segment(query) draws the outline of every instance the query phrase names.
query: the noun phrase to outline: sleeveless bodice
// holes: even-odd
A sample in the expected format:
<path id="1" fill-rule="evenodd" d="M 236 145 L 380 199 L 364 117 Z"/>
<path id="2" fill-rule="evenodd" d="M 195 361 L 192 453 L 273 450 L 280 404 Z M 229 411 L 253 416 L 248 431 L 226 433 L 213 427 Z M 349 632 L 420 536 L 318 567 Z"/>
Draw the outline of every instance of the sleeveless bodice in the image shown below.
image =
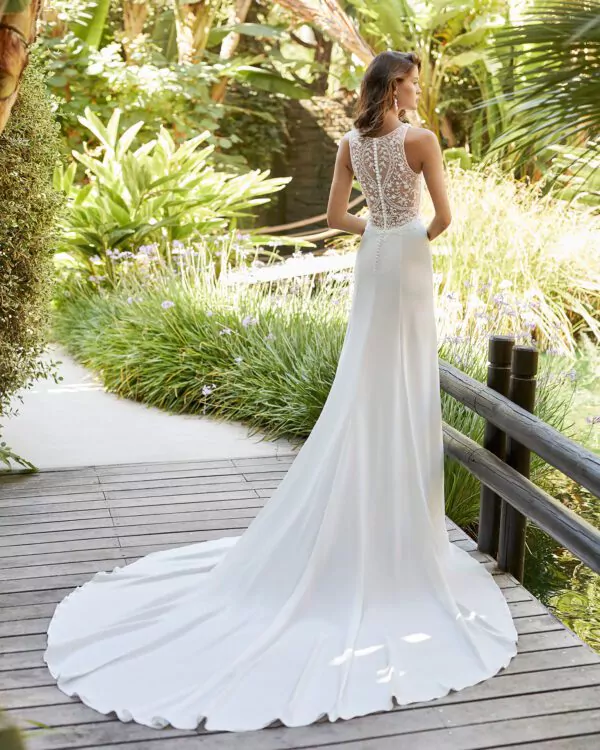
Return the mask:
<path id="1" fill-rule="evenodd" d="M 370 214 L 370 223 L 377 228 L 386 229 L 400 226 L 416 218 L 419 214 L 422 185 L 422 173 L 415 173 L 407 162 L 404 146 L 405 135 L 410 125 L 401 121 L 399 126 L 386 135 L 378 137 L 368 137 L 361 135 L 357 129 L 352 129 L 349 134 L 350 153 L 353 170 L 365 197 Z"/>

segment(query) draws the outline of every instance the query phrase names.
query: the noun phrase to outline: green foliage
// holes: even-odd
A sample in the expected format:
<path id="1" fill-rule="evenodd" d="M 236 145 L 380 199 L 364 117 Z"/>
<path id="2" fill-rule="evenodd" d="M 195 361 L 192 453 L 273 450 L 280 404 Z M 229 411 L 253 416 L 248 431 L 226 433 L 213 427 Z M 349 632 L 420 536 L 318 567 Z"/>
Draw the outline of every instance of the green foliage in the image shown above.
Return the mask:
<path id="1" fill-rule="evenodd" d="M 6 127 L 0 138 L 0 321 L 0 416 L 11 414 L 10 397 L 19 389 L 31 386 L 36 379 L 50 374 L 52 367 L 37 361 L 47 341 L 53 274 L 52 256 L 56 239 L 55 225 L 64 199 L 52 186 L 52 173 L 60 153 L 58 129 L 53 117 L 51 103 L 44 86 L 44 70 L 34 49 L 31 61 L 26 69 L 18 98 Z M 14 455 L 3 443 L 0 447 L 0 460 L 8 466 L 11 459 L 32 467 L 29 463 Z"/>
<path id="2" fill-rule="evenodd" d="M 86 167 L 87 183 L 82 186 L 75 183 L 76 164 L 72 163 L 67 169 L 57 167 L 54 185 L 68 194 L 71 203 L 63 224 L 62 250 L 76 255 L 84 262 L 97 255 L 102 256 L 111 250 L 134 251 L 142 243 L 196 240 L 207 234 L 224 231 L 236 226 L 238 220 L 253 216 L 250 208 L 268 202 L 270 195 L 283 188 L 290 178 L 268 178 L 266 171 L 255 170 L 246 174 L 218 172 L 209 160 L 214 145 L 203 145 L 209 133 L 203 133 L 177 147 L 169 133 L 162 127 L 156 138 L 133 151 L 131 147 L 143 122 L 138 122 L 119 135 L 120 110 L 115 111 L 106 125 L 88 108 L 80 121 L 99 143 L 100 156 L 93 155 L 88 147 L 84 153 L 73 152 L 73 157 Z"/>
<path id="3" fill-rule="evenodd" d="M 265 46 L 268 42 L 287 35 L 284 29 L 262 24 L 239 24 L 231 26 L 214 26 L 208 36 L 209 45 L 219 44 L 224 34 L 232 30 L 254 37 L 259 34 L 263 44 L 250 54 L 239 54 L 228 60 L 220 58 L 217 52 L 206 49 L 202 60 L 195 64 L 178 64 L 174 16 L 171 8 L 150 8 L 151 21 L 147 22 L 147 32 L 128 44 L 130 55 L 125 59 L 121 41 L 122 31 L 105 27 L 102 47 L 87 44 L 75 33 L 69 10 L 63 8 L 59 20 L 49 20 L 42 33 L 49 66 L 53 73 L 47 82 L 60 101 L 58 116 L 69 149 L 81 146 L 81 138 L 78 117 L 88 106 L 105 121 L 116 107 L 121 110 L 123 123 L 127 127 L 142 119 L 144 123 L 139 135 L 142 141 L 151 139 L 160 127 L 165 127 L 177 143 L 209 130 L 211 142 L 216 145 L 215 161 L 242 167 L 246 164 L 234 147 L 245 139 L 227 124 L 240 113 L 273 122 L 263 105 L 268 96 L 255 97 L 257 93 L 268 94 L 273 103 L 286 98 L 309 98 L 312 92 L 293 74 L 293 62 L 286 63 L 281 70 L 275 68 Z M 232 101 L 229 94 L 222 104 L 211 98 L 212 87 L 224 77 L 243 94 L 244 102 Z M 88 17 L 77 4 L 78 17 L 83 25 Z"/>
<path id="4" fill-rule="evenodd" d="M 414 50 L 422 60 L 421 77 L 422 96 L 419 111 L 427 126 L 439 136 L 449 130 L 459 145 L 467 145 L 474 128 L 489 128 L 494 122 L 491 106 L 474 115 L 467 111 L 470 105 L 476 105 L 498 71 L 486 53 L 486 44 L 492 32 L 502 21 L 499 14 L 504 4 L 498 0 L 478 0 L 474 3 L 462 0 L 440 3 L 418 3 L 407 0 L 385 0 L 375 3 L 364 0 L 351 0 L 361 21 L 361 31 L 377 52 L 385 49 Z"/>
<path id="5" fill-rule="evenodd" d="M 600 82 L 597 72 L 600 62 L 600 19 L 597 2 L 589 0 L 538 0 L 529 5 L 521 17 L 495 33 L 491 52 L 499 62 L 511 71 L 512 84 L 507 91 L 494 98 L 494 102 L 508 101 L 510 108 L 510 121 L 494 141 L 489 158 L 501 156 L 513 167 L 531 175 L 531 164 L 537 165 L 547 157 L 547 149 L 557 144 L 584 147 L 585 152 L 579 159 L 584 163 L 598 160 L 600 152 Z"/>
<path id="6" fill-rule="evenodd" d="M 465 320 L 469 326 L 482 324 L 490 309 L 501 308 L 505 311 L 502 333 L 516 333 L 530 328 L 542 348 L 550 347 L 573 354 L 576 348 L 576 335 L 586 332 L 600 342 L 600 218 L 590 209 L 569 207 L 549 195 L 542 195 L 541 185 L 528 185 L 501 174 L 499 167 L 463 171 L 455 161 L 448 165 L 447 185 L 453 212 L 453 222 L 449 231 L 433 243 L 434 268 L 439 275 L 440 293 L 454 295 L 455 301 L 442 324 L 449 329 L 443 333 L 469 333 L 459 328 Z M 428 193 L 423 213 L 433 212 Z"/>
<path id="7" fill-rule="evenodd" d="M 68 30 L 64 35 L 48 38 L 45 43 L 48 65 L 53 74 L 48 79 L 48 85 L 60 103 L 57 114 L 67 144 L 70 149 L 80 147 L 83 138 L 77 117 L 89 106 L 103 119 L 107 119 L 115 108 L 121 109 L 124 127 L 129 127 L 140 120 L 144 122 L 140 135 L 140 140 L 150 140 L 161 125 L 169 129 L 175 140 L 182 141 L 208 129 L 215 145 L 225 151 L 237 140 L 221 140 L 216 133 L 220 121 L 227 111 L 223 106 L 212 101 L 210 97 L 210 88 L 219 79 L 213 66 L 204 62 L 185 66 L 166 60 L 151 41 L 141 42 L 133 51 L 133 58 L 128 64 L 123 57 L 121 44 L 114 40 L 99 49 L 90 48 Z"/>
<path id="8" fill-rule="evenodd" d="M 109 11 L 110 4 L 110 0 L 92 0 L 85 4 L 80 15 L 76 20 L 72 22 L 73 32 L 83 41 L 89 46 L 93 48 L 98 48 L 102 38 Z"/>

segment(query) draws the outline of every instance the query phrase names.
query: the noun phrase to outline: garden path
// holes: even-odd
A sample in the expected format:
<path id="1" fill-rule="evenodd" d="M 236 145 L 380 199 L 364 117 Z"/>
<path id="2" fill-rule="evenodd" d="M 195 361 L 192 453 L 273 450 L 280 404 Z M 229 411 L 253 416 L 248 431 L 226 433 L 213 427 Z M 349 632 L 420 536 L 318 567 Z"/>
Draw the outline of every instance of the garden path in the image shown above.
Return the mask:
<path id="1" fill-rule="evenodd" d="M 43 360 L 62 360 L 59 370 L 64 380 L 57 384 L 51 379 L 39 380 L 32 389 L 21 391 L 23 403 L 15 396 L 13 403 L 20 413 L 2 421 L 2 437 L 15 452 L 41 469 L 49 469 L 161 461 L 176 461 L 271 456 L 281 450 L 294 450 L 287 440 L 266 441 L 261 434 L 248 437 L 248 427 L 237 422 L 218 420 L 207 415 L 176 415 L 126 399 L 105 391 L 99 378 L 75 361 L 56 344 L 47 347 Z"/>

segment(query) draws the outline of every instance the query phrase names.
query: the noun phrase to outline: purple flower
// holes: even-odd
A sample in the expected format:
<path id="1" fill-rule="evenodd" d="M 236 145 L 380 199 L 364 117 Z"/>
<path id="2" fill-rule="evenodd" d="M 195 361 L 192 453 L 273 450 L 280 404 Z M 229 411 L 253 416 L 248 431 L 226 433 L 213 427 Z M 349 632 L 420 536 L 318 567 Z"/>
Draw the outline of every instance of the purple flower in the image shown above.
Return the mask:
<path id="1" fill-rule="evenodd" d="M 585 421 L 591 424 L 600 424 L 600 416 L 587 416 Z"/>
<path id="2" fill-rule="evenodd" d="M 161 303 L 161 307 L 164 309 L 167 309 L 173 307 L 175 303 L 171 301 L 167 300 L 166 300 Z"/>
<path id="3" fill-rule="evenodd" d="M 234 361 L 239 364 L 240 363 L 244 360 L 243 359 L 241 356 L 237 356 Z"/>
<path id="4" fill-rule="evenodd" d="M 134 300 L 135 299 L 131 296 L 127 298 L 127 302 L 128 304 L 132 304 Z"/>
<path id="5" fill-rule="evenodd" d="M 214 383 L 210 385 L 204 385 L 202 388 L 202 395 L 206 396 L 211 394 L 215 388 L 215 384 Z"/>
<path id="6" fill-rule="evenodd" d="M 264 340 L 266 341 L 273 340 L 276 338 L 273 333 L 269 332 L 265 338 Z"/>
<path id="7" fill-rule="evenodd" d="M 223 328 L 219 331 L 219 335 L 223 335 L 225 334 L 229 335 L 233 332 L 232 331 L 230 328 L 226 327 L 224 328 Z"/>
<path id="8" fill-rule="evenodd" d="M 249 315 L 248 315 L 243 318 L 242 323 L 244 327 L 247 327 L 251 325 L 255 325 L 259 322 L 256 318 Z"/>
<path id="9" fill-rule="evenodd" d="M 213 316 L 213 311 L 208 310 L 207 312 L 206 310 L 206 315 L 209 317 Z"/>

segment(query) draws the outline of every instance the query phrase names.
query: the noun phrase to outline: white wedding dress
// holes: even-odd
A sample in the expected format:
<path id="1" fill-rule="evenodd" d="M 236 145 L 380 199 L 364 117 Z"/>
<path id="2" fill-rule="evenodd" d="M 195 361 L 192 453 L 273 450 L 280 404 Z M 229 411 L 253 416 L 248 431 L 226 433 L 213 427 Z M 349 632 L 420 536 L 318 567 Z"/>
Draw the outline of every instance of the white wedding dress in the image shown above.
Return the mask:
<path id="1" fill-rule="evenodd" d="M 254 730 L 278 720 L 289 726 L 307 725 L 326 715 L 332 721 L 390 709 L 399 704 L 432 699 L 487 679 L 509 664 L 516 651 L 517 635 L 508 605 L 491 574 L 467 553 L 449 542 L 444 516 L 442 432 L 431 251 L 419 210 L 422 178 L 407 165 L 403 140 L 409 125 L 400 122 L 394 131 L 376 139 L 349 132 L 352 164 L 371 213 L 357 253 L 351 311 L 335 378 L 319 419 L 274 494 L 241 536 L 202 542 L 150 554 L 129 565 L 98 574 L 59 603 L 49 628 L 44 658 L 60 689 L 100 712 L 149 726 L 194 729 L 204 720 L 206 730 Z"/>

